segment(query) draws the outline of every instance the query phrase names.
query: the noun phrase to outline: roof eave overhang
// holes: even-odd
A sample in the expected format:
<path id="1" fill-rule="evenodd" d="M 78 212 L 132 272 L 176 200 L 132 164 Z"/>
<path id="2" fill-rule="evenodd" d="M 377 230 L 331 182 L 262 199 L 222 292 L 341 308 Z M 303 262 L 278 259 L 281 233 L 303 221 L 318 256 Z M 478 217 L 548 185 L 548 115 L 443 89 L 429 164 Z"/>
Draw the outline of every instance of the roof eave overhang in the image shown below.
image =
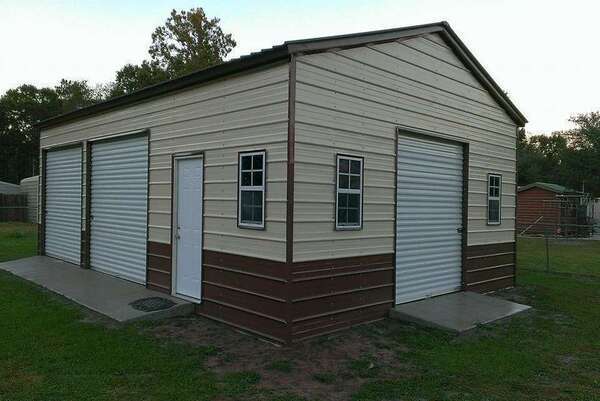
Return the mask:
<path id="1" fill-rule="evenodd" d="M 456 53 L 462 61 L 471 71 L 485 88 L 489 91 L 491 95 L 504 109 L 519 127 L 524 126 L 528 121 L 485 69 L 479 62 L 453 30 L 446 21 L 441 23 L 445 29 L 440 32 L 444 39 Z"/>
<path id="2" fill-rule="evenodd" d="M 255 68 L 285 60 L 290 56 L 286 46 L 279 46 L 268 51 L 255 55 L 247 56 L 187 75 L 144 88 L 135 92 L 117 97 L 80 109 L 41 121 L 34 126 L 41 129 L 61 124 L 109 110 L 139 102 L 162 95 L 184 89 Z"/>
<path id="3" fill-rule="evenodd" d="M 135 92 L 108 100 L 97 104 L 39 122 L 35 127 L 41 129 L 65 123 L 70 121 L 142 101 L 224 77 L 288 59 L 291 54 L 301 54 L 319 52 L 335 49 L 355 47 L 370 44 L 388 42 L 405 38 L 414 37 L 435 33 L 439 33 L 446 42 L 496 101 L 519 127 L 524 126 L 528 121 L 496 83 L 459 38 L 446 21 L 435 23 L 403 28 L 303 40 L 289 41 L 271 49 L 237 59 L 178 78 L 145 88 Z"/>

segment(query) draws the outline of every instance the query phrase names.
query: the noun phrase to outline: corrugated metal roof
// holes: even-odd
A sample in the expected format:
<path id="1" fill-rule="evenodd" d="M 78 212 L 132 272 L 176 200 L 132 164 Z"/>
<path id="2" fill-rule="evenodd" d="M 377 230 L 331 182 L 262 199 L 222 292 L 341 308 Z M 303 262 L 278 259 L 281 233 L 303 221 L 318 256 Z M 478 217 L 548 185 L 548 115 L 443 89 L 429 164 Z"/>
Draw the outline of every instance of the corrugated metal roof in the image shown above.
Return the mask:
<path id="1" fill-rule="evenodd" d="M 87 116 L 141 101 L 198 84 L 241 72 L 261 66 L 288 59 L 293 54 L 325 51 L 329 49 L 359 46 L 364 44 L 391 41 L 406 37 L 436 33 L 440 34 L 447 43 L 498 103 L 511 117 L 517 125 L 522 126 L 528 121 L 525 117 L 510 100 L 507 95 L 496 83 L 459 38 L 446 21 L 434 23 L 383 30 L 298 40 L 287 41 L 279 45 L 230 60 L 224 63 L 177 78 L 144 88 L 126 95 L 113 98 L 103 102 L 44 120 L 37 124 L 36 128 L 46 128 Z"/>
<path id="2" fill-rule="evenodd" d="M 18 185 L 2 181 L 0 181 L 0 194 L 18 194 L 22 191 L 20 191 L 20 186 Z"/>

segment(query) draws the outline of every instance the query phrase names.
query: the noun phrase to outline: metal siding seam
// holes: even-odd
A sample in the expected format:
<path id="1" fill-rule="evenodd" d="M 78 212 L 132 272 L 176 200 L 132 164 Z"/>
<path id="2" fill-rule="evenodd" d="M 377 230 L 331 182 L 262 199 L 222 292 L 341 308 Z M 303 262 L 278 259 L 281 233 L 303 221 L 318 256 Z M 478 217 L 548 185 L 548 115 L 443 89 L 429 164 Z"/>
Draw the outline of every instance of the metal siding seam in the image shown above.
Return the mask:
<path id="1" fill-rule="evenodd" d="M 149 214 L 150 207 L 149 203 L 150 179 L 150 160 L 151 138 L 151 132 L 148 128 L 146 131 L 147 137 L 146 170 L 147 177 L 146 186 L 146 236 L 145 240 L 146 244 L 145 267 L 145 281 L 146 287 L 148 286 L 149 268 L 148 244 L 149 240 Z"/>
<path id="2" fill-rule="evenodd" d="M 41 177 L 38 190 L 40 194 L 40 199 L 39 204 L 40 209 L 39 213 L 37 217 L 39 226 L 38 233 L 38 252 L 41 256 L 45 255 L 45 223 L 46 203 L 45 205 L 46 197 L 46 168 L 47 152 L 44 148 L 40 150 L 41 161 L 40 165 L 41 169 Z"/>
<path id="3" fill-rule="evenodd" d="M 468 214 L 469 208 L 468 204 L 469 190 L 469 169 L 470 143 L 463 143 L 463 186 L 462 225 L 463 225 L 462 229 L 461 250 L 461 286 L 463 290 L 466 289 L 466 279 L 465 275 L 467 255 L 468 233 Z"/>
<path id="4" fill-rule="evenodd" d="M 393 265 L 394 273 L 393 284 L 394 282 L 393 291 L 394 305 L 397 298 L 396 271 L 397 273 L 397 251 L 396 247 L 397 239 L 397 211 L 398 203 L 397 199 L 398 183 L 398 165 L 399 159 L 398 144 L 399 136 L 401 131 L 400 127 L 395 127 L 394 148 L 396 154 L 394 160 L 394 202 L 393 225 L 394 236 L 393 239 L 394 243 L 393 244 L 394 251 L 393 252 Z"/>
<path id="5" fill-rule="evenodd" d="M 514 246 L 513 269 L 513 286 L 517 286 L 517 226 L 518 218 L 517 220 L 518 212 L 518 143 L 516 143 L 518 140 L 519 126 L 516 126 L 515 139 L 515 176 L 514 180 L 515 184 L 514 209 Z"/>
<path id="6" fill-rule="evenodd" d="M 86 169 L 85 173 L 86 191 L 85 214 L 86 231 L 85 234 L 85 254 L 84 267 L 90 269 L 90 249 L 91 229 L 90 225 L 91 221 L 90 217 L 91 215 L 91 170 L 92 166 L 91 157 L 91 143 L 88 141 L 85 142 L 86 154 Z"/>

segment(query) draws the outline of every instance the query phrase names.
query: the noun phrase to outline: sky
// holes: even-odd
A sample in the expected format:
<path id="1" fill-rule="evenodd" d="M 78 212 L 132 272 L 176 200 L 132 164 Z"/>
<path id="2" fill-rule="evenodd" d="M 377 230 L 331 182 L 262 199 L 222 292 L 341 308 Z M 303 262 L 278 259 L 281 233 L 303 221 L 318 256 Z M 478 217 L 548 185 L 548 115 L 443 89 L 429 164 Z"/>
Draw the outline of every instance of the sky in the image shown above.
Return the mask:
<path id="1" fill-rule="evenodd" d="M 0 0 L 0 94 L 23 83 L 53 87 L 62 79 L 86 79 L 92 84 L 106 83 L 114 79 L 115 72 L 127 63 L 138 63 L 146 58 L 152 31 L 164 22 L 173 8 L 180 10 L 201 6 L 210 17 L 218 17 L 225 32 L 232 33 L 238 44 L 229 57 L 236 57 L 289 40 L 391 28 L 447 20 L 481 63 L 529 120 L 526 128 L 529 133 L 547 133 L 572 127 L 567 119 L 573 114 L 600 110 L 600 56 L 596 15 L 600 15 L 600 0 L 562 0 L 380 0 L 360 1 L 322 0 L 290 1 L 258 0 L 250 1 L 208 0 L 204 1 L 154 0 L 137 1 L 121 0 L 87 1 Z"/>

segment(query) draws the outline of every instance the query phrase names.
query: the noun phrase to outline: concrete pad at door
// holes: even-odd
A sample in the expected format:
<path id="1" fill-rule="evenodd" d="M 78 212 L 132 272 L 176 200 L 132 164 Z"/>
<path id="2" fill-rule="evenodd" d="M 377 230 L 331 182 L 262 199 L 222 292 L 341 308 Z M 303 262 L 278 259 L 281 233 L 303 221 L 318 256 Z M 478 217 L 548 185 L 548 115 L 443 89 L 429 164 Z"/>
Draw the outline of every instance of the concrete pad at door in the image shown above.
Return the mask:
<path id="1" fill-rule="evenodd" d="M 458 292 L 417 301 L 396 305 L 390 312 L 390 317 L 399 320 L 408 321 L 457 333 L 462 333 L 481 325 L 502 319 L 530 309 L 530 306 L 519 304 L 495 297 L 471 292 Z"/>
<path id="2" fill-rule="evenodd" d="M 194 308 L 193 303 L 158 292 L 150 290 L 141 285 L 92 270 L 81 268 L 75 265 L 45 256 L 35 256 L 8 262 L 0 263 L 0 269 L 5 270 L 48 289 L 94 311 L 120 322 L 149 319 L 159 319 L 168 317 L 186 315 L 192 313 Z M 151 312 L 146 312 L 133 308 L 130 303 L 145 298 L 151 298 L 158 297 L 167 299 L 175 303 L 170 308 Z"/>

